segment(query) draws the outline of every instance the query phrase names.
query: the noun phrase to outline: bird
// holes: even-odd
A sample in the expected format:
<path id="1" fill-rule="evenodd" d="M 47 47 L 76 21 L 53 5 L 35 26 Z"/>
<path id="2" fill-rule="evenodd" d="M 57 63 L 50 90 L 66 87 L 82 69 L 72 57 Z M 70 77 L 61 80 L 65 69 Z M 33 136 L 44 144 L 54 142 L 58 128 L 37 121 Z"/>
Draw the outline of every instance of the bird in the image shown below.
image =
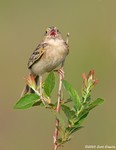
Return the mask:
<path id="1" fill-rule="evenodd" d="M 30 76 L 31 74 L 34 78 L 37 85 L 39 82 L 40 92 L 40 99 L 42 99 L 42 77 L 44 73 L 50 72 L 54 70 L 60 65 L 61 65 L 60 72 L 63 72 L 63 68 L 65 59 L 69 52 L 69 48 L 68 41 L 69 33 L 67 34 L 67 38 L 65 41 L 63 38 L 61 34 L 61 33 L 57 27 L 53 26 L 46 28 L 42 41 L 40 43 L 31 55 L 28 61 L 28 66 L 27 64 L 29 71 L 30 69 Z M 21 97 L 22 97 L 26 94 L 30 92 L 31 93 L 33 93 L 33 90 L 26 84 L 22 92 Z"/>

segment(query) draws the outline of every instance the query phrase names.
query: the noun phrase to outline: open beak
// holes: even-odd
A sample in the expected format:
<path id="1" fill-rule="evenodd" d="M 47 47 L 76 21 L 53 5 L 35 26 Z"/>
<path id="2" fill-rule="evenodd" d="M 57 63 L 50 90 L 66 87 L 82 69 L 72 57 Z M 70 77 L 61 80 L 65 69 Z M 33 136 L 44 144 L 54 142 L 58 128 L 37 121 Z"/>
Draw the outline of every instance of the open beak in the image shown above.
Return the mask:
<path id="1" fill-rule="evenodd" d="M 55 38 L 56 34 L 56 30 L 52 29 L 50 32 L 50 36 L 54 36 Z"/>

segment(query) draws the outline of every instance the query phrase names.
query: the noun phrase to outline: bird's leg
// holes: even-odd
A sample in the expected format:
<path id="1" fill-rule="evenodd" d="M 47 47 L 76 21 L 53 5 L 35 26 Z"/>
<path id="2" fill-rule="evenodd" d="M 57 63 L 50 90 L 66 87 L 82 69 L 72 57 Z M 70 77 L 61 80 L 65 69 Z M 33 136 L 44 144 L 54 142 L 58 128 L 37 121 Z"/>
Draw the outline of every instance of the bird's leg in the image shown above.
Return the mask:
<path id="1" fill-rule="evenodd" d="M 61 76 L 63 80 L 64 78 L 64 67 L 62 66 L 58 71 L 58 72 Z"/>
<path id="2" fill-rule="evenodd" d="M 63 80 L 64 78 L 64 60 L 61 65 L 60 73 L 62 77 Z"/>
<path id="3" fill-rule="evenodd" d="M 64 78 L 64 62 L 62 62 L 61 67 L 60 69 L 55 69 L 54 71 L 59 73 L 61 76 L 63 80 Z"/>
<path id="4" fill-rule="evenodd" d="M 39 77 L 40 89 L 39 88 L 40 92 L 40 99 L 45 106 L 44 98 L 43 100 L 42 88 L 42 76 L 40 75 Z"/>

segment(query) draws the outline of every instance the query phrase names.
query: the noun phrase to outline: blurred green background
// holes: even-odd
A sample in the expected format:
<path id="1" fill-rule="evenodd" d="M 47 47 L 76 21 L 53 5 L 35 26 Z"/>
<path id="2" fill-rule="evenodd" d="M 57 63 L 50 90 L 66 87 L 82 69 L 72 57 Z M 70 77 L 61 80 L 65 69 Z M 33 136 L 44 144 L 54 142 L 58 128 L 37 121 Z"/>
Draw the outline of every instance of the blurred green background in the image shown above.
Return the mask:
<path id="1" fill-rule="evenodd" d="M 45 29 L 50 26 L 57 26 L 65 37 L 66 33 L 70 32 L 70 53 L 67 58 L 65 65 L 65 78 L 77 89 L 79 94 L 81 93 L 82 79 L 81 74 L 84 72 L 88 73 L 90 69 L 94 68 L 96 72 L 96 76 L 99 80 L 99 84 L 96 86 L 92 95 L 94 99 L 98 97 L 105 99 L 105 103 L 91 112 L 84 124 L 85 128 L 74 134 L 73 139 L 62 148 L 64 150 L 84 150 L 86 145 L 116 145 L 116 132 L 115 128 L 116 124 L 116 105 L 115 107 L 116 93 L 116 1 L 114 0 L 60 0 L 56 1 L 50 0 L 49 1 L 41 0 L 1 0 L 0 4 L 0 69 L 1 67 L 0 80 L 0 150 L 51 150 L 52 146 L 54 127 L 55 122 L 53 114 L 42 108 L 35 108 L 27 110 L 14 110 L 13 107 L 19 98 L 19 97 L 24 85 L 24 81 L 23 77 L 28 74 L 27 64 L 28 58 L 41 40 L 43 36 Z"/>

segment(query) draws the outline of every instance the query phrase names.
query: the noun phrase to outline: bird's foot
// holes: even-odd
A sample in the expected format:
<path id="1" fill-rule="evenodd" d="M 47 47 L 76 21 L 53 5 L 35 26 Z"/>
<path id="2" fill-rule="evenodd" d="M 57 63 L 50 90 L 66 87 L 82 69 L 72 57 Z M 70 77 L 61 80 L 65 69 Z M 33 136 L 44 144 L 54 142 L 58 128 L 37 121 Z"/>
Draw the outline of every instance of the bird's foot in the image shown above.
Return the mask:
<path id="1" fill-rule="evenodd" d="M 54 71 L 59 73 L 61 76 L 63 80 L 64 78 L 64 72 L 63 68 L 58 69 L 54 70 Z"/>

